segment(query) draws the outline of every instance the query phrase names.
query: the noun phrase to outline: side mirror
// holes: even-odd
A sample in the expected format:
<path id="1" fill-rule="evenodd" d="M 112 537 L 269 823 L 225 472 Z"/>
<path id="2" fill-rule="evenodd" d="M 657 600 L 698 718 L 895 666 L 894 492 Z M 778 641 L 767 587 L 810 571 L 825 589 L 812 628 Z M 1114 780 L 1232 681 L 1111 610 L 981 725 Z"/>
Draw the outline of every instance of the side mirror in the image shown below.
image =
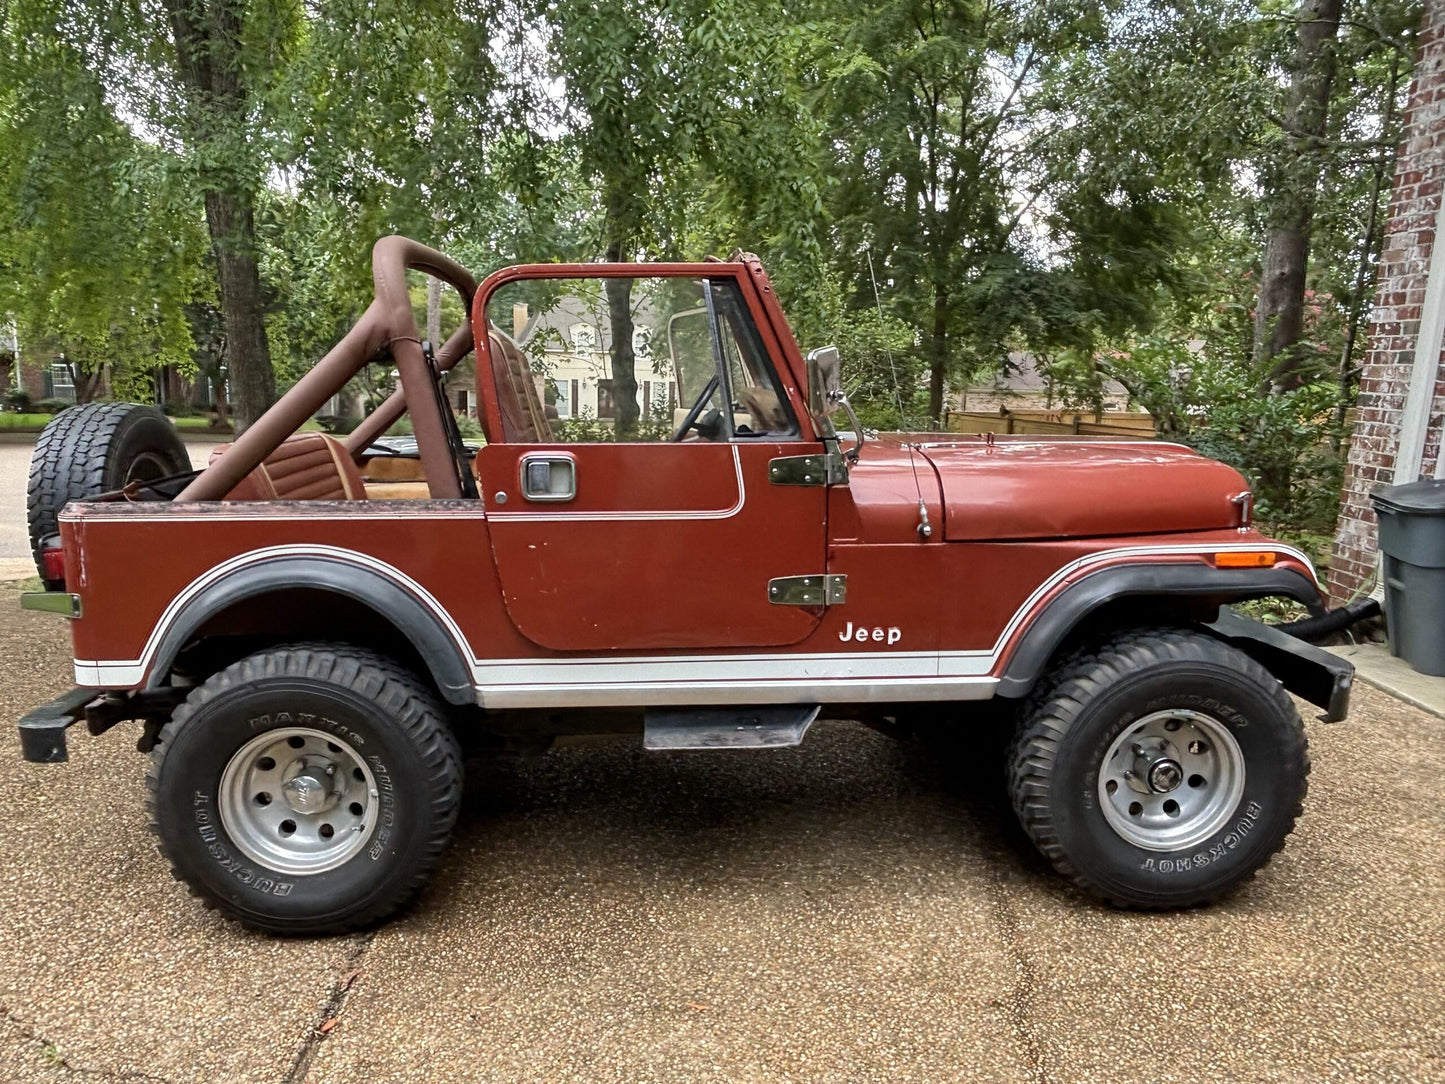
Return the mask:
<path id="1" fill-rule="evenodd" d="M 830 345 L 815 349 L 808 354 L 806 360 L 809 407 L 815 418 L 821 421 L 836 411 L 840 403 L 846 398 L 842 390 L 840 354 L 836 346 Z"/>
<path id="2" fill-rule="evenodd" d="M 834 432 L 829 417 L 841 408 L 846 412 L 855 436 L 855 445 L 843 454 L 847 462 L 856 464 L 865 438 L 863 430 L 842 387 L 840 354 L 836 346 L 830 345 L 811 350 L 806 359 L 809 407 L 820 428 L 831 436 Z"/>

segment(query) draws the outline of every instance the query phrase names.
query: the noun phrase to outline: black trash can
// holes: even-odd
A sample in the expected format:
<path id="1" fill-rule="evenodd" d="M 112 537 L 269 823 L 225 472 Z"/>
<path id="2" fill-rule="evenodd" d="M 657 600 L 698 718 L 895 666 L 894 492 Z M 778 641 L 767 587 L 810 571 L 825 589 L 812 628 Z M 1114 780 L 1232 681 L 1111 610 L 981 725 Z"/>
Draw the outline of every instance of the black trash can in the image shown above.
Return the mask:
<path id="1" fill-rule="evenodd" d="M 1421 481 L 1377 490 L 1371 494 L 1379 525 L 1378 541 L 1383 563 L 1390 651 L 1423 674 L 1445 677 L 1445 479 Z"/>

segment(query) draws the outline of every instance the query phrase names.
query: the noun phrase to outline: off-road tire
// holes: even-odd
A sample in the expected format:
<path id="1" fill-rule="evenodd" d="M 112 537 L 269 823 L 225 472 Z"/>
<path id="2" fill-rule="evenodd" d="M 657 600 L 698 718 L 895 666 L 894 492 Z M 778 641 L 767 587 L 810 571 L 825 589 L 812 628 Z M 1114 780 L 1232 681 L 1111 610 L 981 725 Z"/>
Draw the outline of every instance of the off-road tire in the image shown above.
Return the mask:
<path id="1" fill-rule="evenodd" d="M 1008 757 L 1008 786 L 1014 808 L 1026 833 L 1055 868 L 1088 894 L 1113 906 L 1148 909 L 1181 908 L 1211 903 L 1252 877 L 1282 846 L 1302 810 L 1310 765 L 1304 728 L 1292 701 L 1277 681 L 1251 657 L 1203 633 L 1172 627 L 1121 632 L 1091 651 L 1073 657 L 1043 681 L 1028 700 Z M 1109 783 L 1110 751 L 1128 730 L 1175 711 L 1203 716 L 1228 733 L 1243 761 L 1243 784 L 1236 802 L 1220 805 L 1223 823 L 1207 837 L 1176 850 L 1151 849 L 1136 844 L 1110 825 L 1105 803 L 1111 801 L 1100 782 Z"/>
<path id="2" fill-rule="evenodd" d="M 42 430 L 32 455 L 28 482 L 27 505 L 29 538 L 38 573 L 45 579 L 39 556 L 44 540 L 58 533 L 56 517 L 68 502 L 121 488 L 130 480 L 147 481 L 192 469 L 184 444 L 168 419 L 155 407 L 123 403 L 95 403 L 69 407 L 53 418 Z M 62 590 L 64 584 L 46 579 L 47 590 Z"/>
<path id="3" fill-rule="evenodd" d="M 418 677 L 377 652 L 345 645 L 306 644 L 260 651 L 213 675 L 191 693 L 160 732 L 147 777 L 150 824 L 175 876 L 206 904 L 255 929 L 288 934 L 335 934 L 373 926 L 409 902 L 428 880 L 455 825 L 462 788 L 462 758 L 435 692 Z M 372 782 L 371 828 L 362 848 L 336 867 L 317 872 L 289 872 L 247 856 L 228 829 L 222 789 L 228 765 L 266 734 L 302 726 L 338 741 L 331 749 L 357 750 Z"/>

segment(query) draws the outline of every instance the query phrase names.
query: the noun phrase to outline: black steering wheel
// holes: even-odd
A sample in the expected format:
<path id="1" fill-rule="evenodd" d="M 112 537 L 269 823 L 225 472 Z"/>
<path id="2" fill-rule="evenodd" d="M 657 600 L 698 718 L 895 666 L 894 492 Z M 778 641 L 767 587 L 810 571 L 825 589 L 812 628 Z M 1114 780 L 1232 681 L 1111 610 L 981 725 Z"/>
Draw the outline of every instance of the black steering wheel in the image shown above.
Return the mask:
<path id="1" fill-rule="evenodd" d="M 680 442 L 685 439 L 688 433 L 697 423 L 700 416 L 718 387 L 718 376 L 714 374 L 695 401 L 679 428 L 670 438 L 670 442 Z"/>

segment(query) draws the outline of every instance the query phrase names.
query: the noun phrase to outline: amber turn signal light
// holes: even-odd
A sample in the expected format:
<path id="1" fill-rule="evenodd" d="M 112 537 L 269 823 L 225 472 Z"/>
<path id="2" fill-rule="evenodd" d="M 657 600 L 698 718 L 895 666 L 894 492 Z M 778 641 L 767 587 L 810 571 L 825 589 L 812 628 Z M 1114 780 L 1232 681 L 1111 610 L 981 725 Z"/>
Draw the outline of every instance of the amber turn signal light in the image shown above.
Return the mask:
<path id="1" fill-rule="evenodd" d="M 1225 568 L 1256 568 L 1271 567 L 1275 565 L 1277 556 L 1274 551 L 1246 551 L 1242 552 L 1219 552 L 1213 555 L 1216 567 Z"/>

